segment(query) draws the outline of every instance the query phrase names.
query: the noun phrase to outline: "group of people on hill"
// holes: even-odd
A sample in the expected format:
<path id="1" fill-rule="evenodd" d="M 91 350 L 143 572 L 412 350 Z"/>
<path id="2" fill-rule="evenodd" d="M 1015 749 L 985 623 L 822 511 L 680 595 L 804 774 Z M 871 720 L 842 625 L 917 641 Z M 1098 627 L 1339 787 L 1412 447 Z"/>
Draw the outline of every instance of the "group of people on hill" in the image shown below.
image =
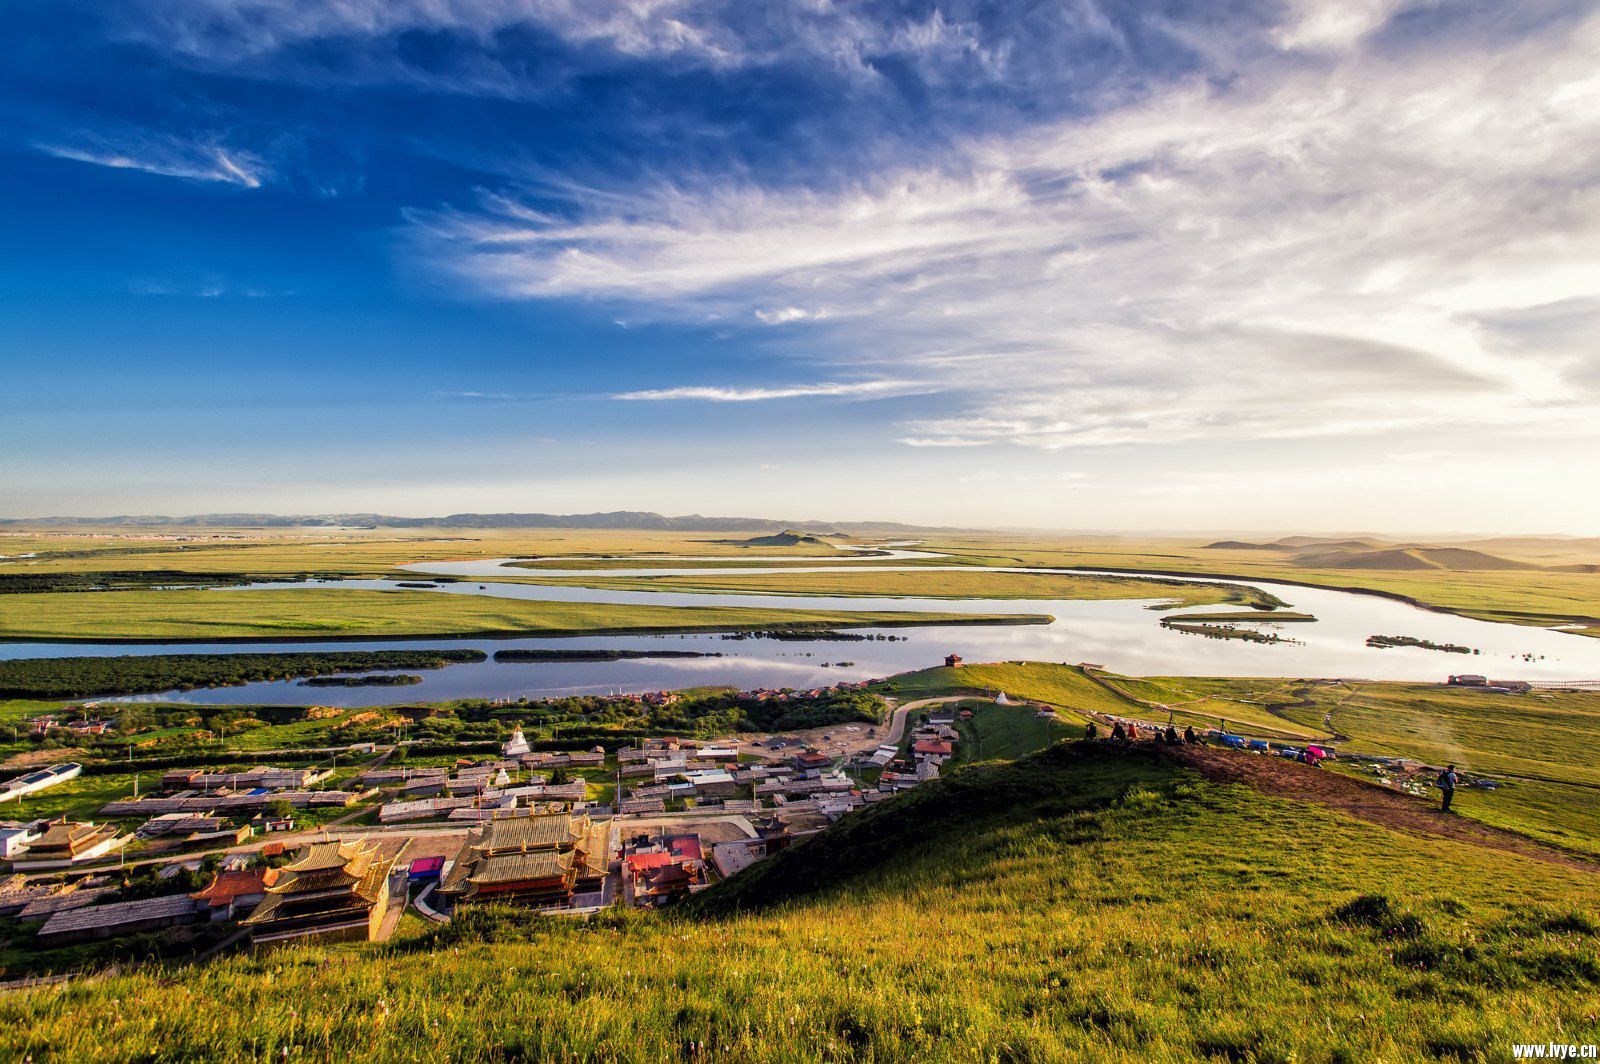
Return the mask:
<path id="1" fill-rule="evenodd" d="M 1199 744 L 1203 741 L 1191 726 L 1187 726 L 1181 735 L 1170 722 L 1164 732 L 1157 726 L 1145 726 L 1149 741 L 1162 742 L 1169 745 Z M 1117 720 L 1114 724 L 1109 737 L 1112 742 L 1127 744 L 1147 739 L 1139 724 Z M 1084 737 L 1087 741 L 1100 739 L 1100 730 L 1097 723 L 1091 721 L 1086 724 Z"/>

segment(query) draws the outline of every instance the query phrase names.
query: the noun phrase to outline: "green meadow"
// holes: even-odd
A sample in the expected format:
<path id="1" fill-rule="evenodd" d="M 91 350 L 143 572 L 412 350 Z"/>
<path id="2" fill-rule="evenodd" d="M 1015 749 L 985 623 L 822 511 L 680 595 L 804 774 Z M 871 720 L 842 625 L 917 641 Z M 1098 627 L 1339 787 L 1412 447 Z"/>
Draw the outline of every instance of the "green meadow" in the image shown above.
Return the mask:
<path id="1" fill-rule="evenodd" d="M 1186 583 L 1153 579 L 1062 573 L 1022 573 L 967 571 L 852 572 L 842 566 L 840 572 L 749 575 L 547 578 L 539 582 L 632 590 L 748 592 L 805 595 L 877 597 L 1045 599 L 1147 599 L 1159 601 L 1161 609 L 1225 604 L 1267 610 L 1279 604 L 1271 595 L 1239 585 Z"/>
<path id="2" fill-rule="evenodd" d="M 216 640 L 220 639 L 387 638 L 433 636 L 542 635 L 781 628 L 803 626 L 888 625 L 959 623 L 1022 619 L 1014 616 L 976 618 L 965 614 L 770 610 L 736 607 L 683 607 L 544 602 L 412 591 L 360 590 L 309 588 L 255 591 L 187 590 L 45 593 L 0 596 L 0 639 L 118 640 L 123 639 Z"/>

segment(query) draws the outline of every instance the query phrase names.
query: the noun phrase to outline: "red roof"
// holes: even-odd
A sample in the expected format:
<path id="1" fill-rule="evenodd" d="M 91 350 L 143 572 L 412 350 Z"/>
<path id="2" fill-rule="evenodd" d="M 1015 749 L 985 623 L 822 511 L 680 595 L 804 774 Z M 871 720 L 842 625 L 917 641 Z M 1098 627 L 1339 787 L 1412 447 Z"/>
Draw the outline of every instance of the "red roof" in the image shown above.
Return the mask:
<path id="1" fill-rule="evenodd" d="M 408 869 L 408 875 L 422 875 L 440 872 L 446 860 L 444 856 L 432 856 L 419 858 L 411 862 Z"/>
<path id="2" fill-rule="evenodd" d="M 648 869 L 665 867 L 674 863 L 678 860 L 673 854 L 665 852 L 649 852 L 628 855 L 624 858 L 632 871 L 636 874 Z"/>
<path id="3" fill-rule="evenodd" d="M 941 755 L 949 755 L 954 751 L 950 743 L 932 740 L 920 740 L 913 744 L 913 752 L 918 754 Z"/>
<path id="4" fill-rule="evenodd" d="M 238 897 L 265 893 L 266 888 L 274 883 L 278 876 L 278 869 L 256 867 L 239 870 L 218 872 L 210 885 L 191 896 L 214 907 L 228 904 Z"/>
<path id="5" fill-rule="evenodd" d="M 668 836 L 666 843 L 669 853 L 677 859 L 686 859 L 699 860 L 703 859 L 703 849 L 698 835 L 691 835 Z"/>

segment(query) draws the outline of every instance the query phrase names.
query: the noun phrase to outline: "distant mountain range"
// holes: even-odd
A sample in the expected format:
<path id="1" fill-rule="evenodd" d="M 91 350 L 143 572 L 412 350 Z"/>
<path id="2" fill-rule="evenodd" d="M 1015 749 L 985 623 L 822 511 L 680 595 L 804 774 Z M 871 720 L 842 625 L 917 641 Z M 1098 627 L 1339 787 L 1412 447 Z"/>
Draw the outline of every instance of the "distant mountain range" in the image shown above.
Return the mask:
<path id="1" fill-rule="evenodd" d="M 270 528 L 298 527 L 453 528 L 536 528 L 766 532 L 775 526 L 800 532 L 826 533 L 845 527 L 858 532 L 903 532 L 956 531 L 960 529 L 877 521 L 852 522 L 793 521 L 750 517 L 666 516 L 655 512 L 618 511 L 602 513 L 561 515 L 536 513 L 463 514 L 416 518 L 367 513 L 296 515 L 236 513 L 181 516 L 131 515 L 104 517 L 52 517 L 0 519 L 0 527 L 104 526 Z"/>

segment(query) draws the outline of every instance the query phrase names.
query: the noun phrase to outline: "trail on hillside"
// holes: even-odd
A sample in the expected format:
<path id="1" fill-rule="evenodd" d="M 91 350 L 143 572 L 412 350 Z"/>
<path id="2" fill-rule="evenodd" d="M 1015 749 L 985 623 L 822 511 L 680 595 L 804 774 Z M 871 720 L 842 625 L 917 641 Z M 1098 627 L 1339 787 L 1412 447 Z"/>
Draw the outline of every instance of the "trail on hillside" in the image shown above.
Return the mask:
<path id="1" fill-rule="evenodd" d="M 1362 820 L 1399 831 L 1439 837 L 1531 857 L 1545 862 L 1588 872 L 1600 872 L 1600 863 L 1578 857 L 1509 831 L 1495 828 L 1457 814 L 1444 814 L 1422 800 L 1345 775 L 1278 758 L 1206 746 L 1155 747 L 1161 754 L 1196 770 L 1211 780 L 1243 783 L 1263 793 L 1311 801 Z"/>

